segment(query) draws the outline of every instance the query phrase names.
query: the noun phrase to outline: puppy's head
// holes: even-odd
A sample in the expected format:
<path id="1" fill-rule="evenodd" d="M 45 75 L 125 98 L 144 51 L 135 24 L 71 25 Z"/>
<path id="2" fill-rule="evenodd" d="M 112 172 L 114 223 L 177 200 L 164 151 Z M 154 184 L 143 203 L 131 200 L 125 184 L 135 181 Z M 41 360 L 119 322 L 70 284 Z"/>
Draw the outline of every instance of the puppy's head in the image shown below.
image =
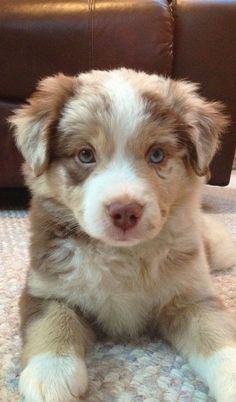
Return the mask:
<path id="1" fill-rule="evenodd" d="M 19 109 L 11 119 L 15 132 L 17 143 L 26 161 L 25 175 L 34 194 L 55 199 L 70 209 L 82 230 L 92 237 L 112 245 L 131 245 L 157 236 L 167 219 L 172 207 L 189 188 L 190 183 L 196 182 L 196 177 L 207 174 L 209 164 L 218 146 L 219 138 L 227 123 L 227 119 L 222 113 L 220 104 L 207 102 L 196 93 L 196 85 L 181 81 L 175 81 L 154 75 L 123 69 L 110 71 L 95 71 L 74 77 L 60 75 L 43 80 L 26 105 Z"/>

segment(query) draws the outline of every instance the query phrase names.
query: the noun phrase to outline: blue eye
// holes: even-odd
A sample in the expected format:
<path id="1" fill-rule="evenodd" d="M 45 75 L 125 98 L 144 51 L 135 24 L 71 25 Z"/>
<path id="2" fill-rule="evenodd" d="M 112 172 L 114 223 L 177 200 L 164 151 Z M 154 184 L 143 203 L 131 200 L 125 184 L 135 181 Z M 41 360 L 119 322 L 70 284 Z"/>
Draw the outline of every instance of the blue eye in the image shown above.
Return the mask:
<path id="1" fill-rule="evenodd" d="M 148 158 L 149 162 L 156 164 L 160 163 L 164 160 L 165 156 L 165 155 L 164 151 L 160 148 L 155 146 L 156 147 L 151 148 L 151 149 L 148 154 Z"/>
<path id="2" fill-rule="evenodd" d="M 86 164 L 94 164 L 96 161 L 93 150 L 92 149 L 88 147 L 85 147 L 81 149 L 77 155 L 77 158 L 81 163 Z"/>

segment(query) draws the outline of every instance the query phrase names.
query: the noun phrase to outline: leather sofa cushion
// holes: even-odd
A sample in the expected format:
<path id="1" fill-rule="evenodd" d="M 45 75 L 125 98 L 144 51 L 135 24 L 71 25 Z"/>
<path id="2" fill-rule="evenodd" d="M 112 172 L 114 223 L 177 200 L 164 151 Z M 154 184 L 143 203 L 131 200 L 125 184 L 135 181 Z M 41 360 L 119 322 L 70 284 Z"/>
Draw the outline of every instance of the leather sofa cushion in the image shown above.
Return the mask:
<path id="1" fill-rule="evenodd" d="M 9 125 L 7 122 L 7 118 L 13 109 L 19 107 L 19 103 L 10 103 L 6 101 L 4 102 L 0 101 L 0 189 L 6 187 L 19 187 L 23 186 L 23 177 L 21 173 L 21 167 L 23 160 L 16 148 L 14 138 L 11 131 L 9 129 Z"/>
<path id="2" fill-rule="evenodd" d="M 236 139 L 235 135 L 236 129 L 236 82 L 235 78 L 236 70 L 236 1 L 228 0 L 177 0 L 174 7 L 175 29 L 175 51 L 173 76 L 176 78 L 185 78 L 191 81 L 201 83 L 201 92 L 207 99 L 222 101 L 231 119 L 231 124 L 226 135 L 224 136 L 222 146 L 211 164 L 211 177 L 210 184 L 226 185 L 229 181 L 234 156 Z"/>
<path id="3" fill-rule="evenodd" d="M 46 1 L 42 0 L 2 0 L 0 10 L 0 35 L 1 39 L 0 54 L 1 75 L 0 86 L 0 98 L 23 100 L 34 90 L 36 83 L 40 78 L 59 72 L 72 75 L 91 69 L 108 69 L 123 66 L 169 75 L 171 71 L 173 59 L 173 23 L 167 0 L 152 1 L 148 0 L 112 0 L 108 2 L 103 0 L 72 0 L 59 2 L 55 0 Z"/>

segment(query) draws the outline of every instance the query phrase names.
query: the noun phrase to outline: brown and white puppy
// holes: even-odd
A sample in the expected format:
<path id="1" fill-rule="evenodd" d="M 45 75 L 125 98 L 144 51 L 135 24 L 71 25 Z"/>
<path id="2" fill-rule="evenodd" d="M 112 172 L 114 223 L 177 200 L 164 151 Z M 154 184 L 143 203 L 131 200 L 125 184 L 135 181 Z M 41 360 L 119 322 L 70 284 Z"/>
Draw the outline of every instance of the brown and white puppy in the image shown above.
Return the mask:
<path id="1" fill-rule="evenodd" d="M 228 268 L 233 265 L 235 254 L 233 244 L 223 228 L 204 215 L 200 208 L 203 180 L 227 122 L 220 104 L 208 102 L 197 94 L 197 85 L 124 69 L 111 71 L 94 71 L 74 77 L 60 75 L 43 80 L 26 105 L 19 109 L 11 119 L 15 132 L 17 143 L 26 161 L 25 176 L 33 195 L 31 214 L 32 231 L 31 242 L 31 264 L 26 287 L 21 299 L 22 326 L 24 343 L 22 357 L 23 370 L 20 379 L 20 392 L 26 402 L 65 402 L 77 400 L 86 390 L 88 381 L 84 357 L 98 327 L 111 336 L 137 336 L 151 325 L 189 359 L 192 366 L 205 381 L 218 402 L 236 402 L 236 318 L 226 309 L 213 288 L 209 272 L 209 265 L 216 269 Z"/>

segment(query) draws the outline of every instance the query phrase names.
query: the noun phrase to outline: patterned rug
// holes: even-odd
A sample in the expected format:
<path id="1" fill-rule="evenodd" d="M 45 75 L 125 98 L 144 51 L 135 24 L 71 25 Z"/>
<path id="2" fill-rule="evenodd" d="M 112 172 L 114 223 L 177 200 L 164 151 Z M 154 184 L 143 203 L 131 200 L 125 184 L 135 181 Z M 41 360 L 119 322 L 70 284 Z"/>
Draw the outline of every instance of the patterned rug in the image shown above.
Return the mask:
<path id="1" fill-rule="evenodd" d="M 90 383 L 89 390 L 85 398 L 85 402 L 182 402 L 199 401 L 210 402 L 214 401 L 208 396 L 208 390 L 194 374 L 186 361 L 161 340 L 144 337 L 137 342 L 122 344 L 114 344 L 110 342 L 99 342 L 87 358 Z M 28 251 L 29 237 L 29 224 L 27 212 L 22 209 L 0 209 L 0 365 L 0 402 L 15 402 L 20 400 L 17 391 L 19 371 L 19 355 L 20 349 L 18 303 L 18 298 L 24 283 L 26 271 L 29 261 Z M 236 174 L 234 174 L 229 187 L 221 188 L 205 186 L 204 203 L 210 212 L 214 214 L 226 224 L 236 241 Z M 236 294 L 236 277 L 229 272 L 215 274 L 213 278 L 214 282 L 226 304 L 236 312 L 236 304 L 234 299 Z"/>

